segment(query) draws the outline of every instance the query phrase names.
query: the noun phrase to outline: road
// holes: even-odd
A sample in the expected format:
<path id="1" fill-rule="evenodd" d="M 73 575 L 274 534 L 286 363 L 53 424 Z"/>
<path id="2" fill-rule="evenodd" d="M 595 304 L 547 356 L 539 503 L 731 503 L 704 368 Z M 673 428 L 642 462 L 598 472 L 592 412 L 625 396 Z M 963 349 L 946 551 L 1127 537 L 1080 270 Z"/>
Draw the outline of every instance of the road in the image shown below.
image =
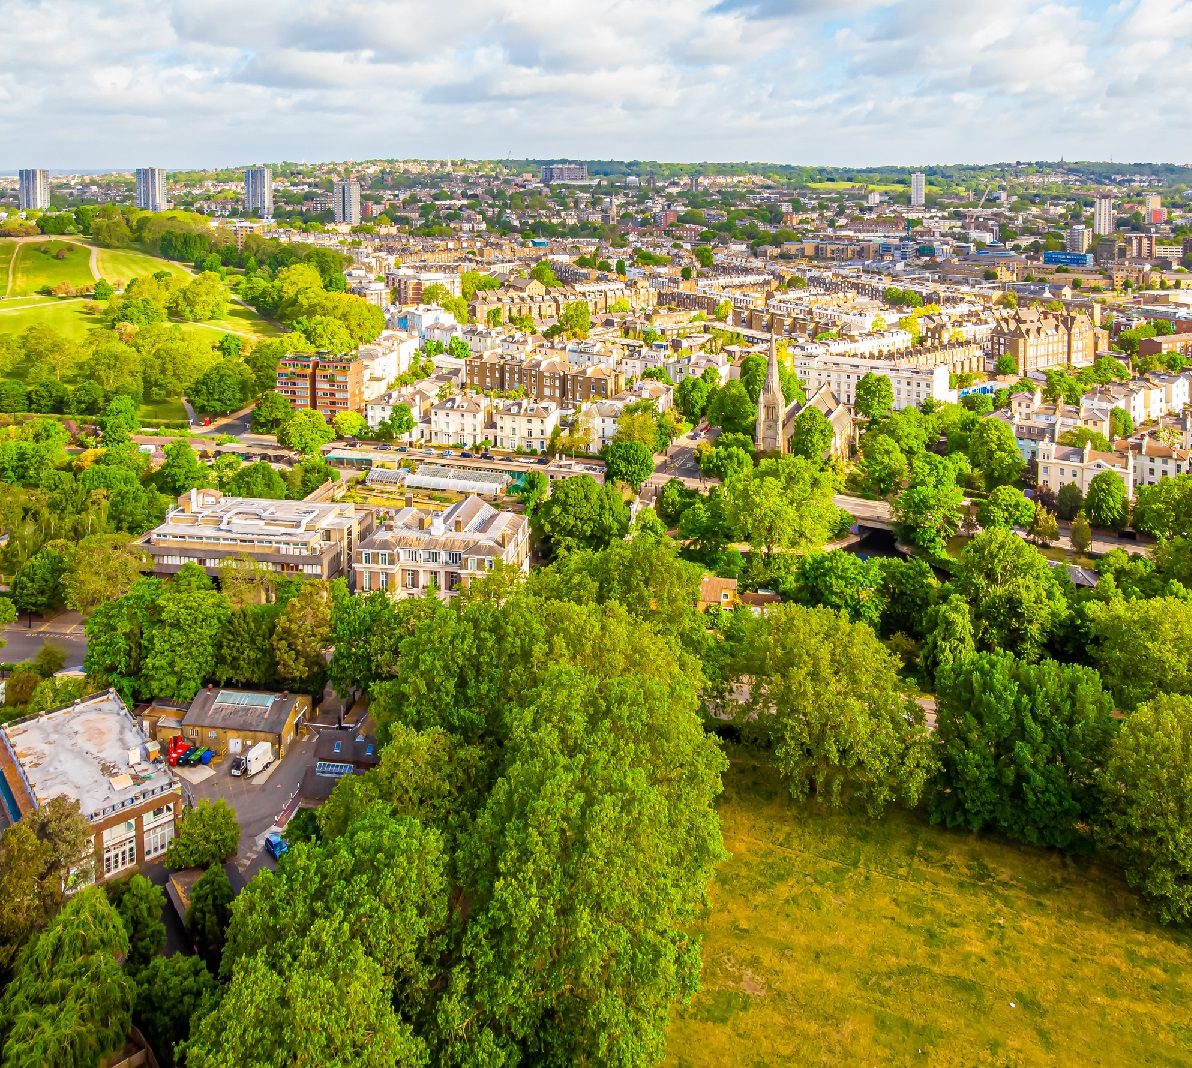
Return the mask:
<path id="1" fill-rule="evenodd" d="M 0 657 L 4 662 L 15 663 L 32 659 L 49 642 L 63 649 L 66 655 L 65 667 L 82 667 L 87 647 L 81 616 L 76 612 L 64 612 L 48 618 L 28 617 L 19 620 L 0 631 L 0 636 L 6 643 L 0 651 Z"/>

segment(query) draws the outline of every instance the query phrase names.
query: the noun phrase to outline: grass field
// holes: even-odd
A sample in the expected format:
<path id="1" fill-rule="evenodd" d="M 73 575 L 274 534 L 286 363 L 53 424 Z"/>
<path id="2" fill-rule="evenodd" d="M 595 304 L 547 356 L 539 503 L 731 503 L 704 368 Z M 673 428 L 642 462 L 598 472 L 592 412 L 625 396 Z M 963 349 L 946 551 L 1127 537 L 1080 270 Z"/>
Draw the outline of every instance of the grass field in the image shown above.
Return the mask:
<path id="1" fill-rule="evenodd" d="M 920 817 L 892 811 L 882 821 L 793 802 L 770 770 L 748 752 L 730 747 L 732 763 L 720 809 L 730 859 L 721 866 L 712 888 L 713 911 L 696 929 L 703 937 L 703 992 L 673 1016 L 667 1062 L 671 1068 L 776 1068 L 787 1065 L 926 1066 L 1168 1066 L 1192 1064 L 1192 936 L 1154 924 L 1118 875 L 1098 864 L 933 827 Z"/>
<path id="2" fill-rule="evenodd" d="M 186 410 L 180 399 L 174 398 L 163 401 L 143 403 L 138 410 L 138 416 L 146 426 L 154 425 L 160 422 L 170 422 L 185 421 L 187 417 Z"/>
<path id="3" fill-rule="evenodd" d="M 98 318 L 85 312 L 84 307 L 87 301 L 80 299 L 59 300 L 50 298 L 32 302 L 16 302 L 12 300 L 0 302 L 0 333 L 19 334 L 32 325 L 44 324 L 61 331 L 74 340 L 83 340 L 91 328 L 99 325 Z"/>
<path id="4" fill-rule="evenodd" d="M 134 277 L 150 275 L 164 270 L 188 279 L 193 277 L 192 273 L 180 264 L 131 249 L 102 249 L 98 249 L 98 267 L 100 275 L 119 290 Z"/>
<path id="5" fill-rule="evenodd" d="M 6 239 L 0 239 L 0 295 L 4 295 L 7 291 L 10 268 L 17 245 L 16 240 Z"/>
<path id="6" fill-rule="evenodd" d="M 3 242 L 16 248 L 11 267 L 11 287 L 8 291 L 10 296 L 34 295 L 41 287 L 66 282 L 79 287 L 90 285 L 94 280 L 90 267 L 90 248 L 79 243 L 48 239 L 20 242 L 10 241 Z M 58 259 L 56 253 L 65 251 L 64 258 Z"/>

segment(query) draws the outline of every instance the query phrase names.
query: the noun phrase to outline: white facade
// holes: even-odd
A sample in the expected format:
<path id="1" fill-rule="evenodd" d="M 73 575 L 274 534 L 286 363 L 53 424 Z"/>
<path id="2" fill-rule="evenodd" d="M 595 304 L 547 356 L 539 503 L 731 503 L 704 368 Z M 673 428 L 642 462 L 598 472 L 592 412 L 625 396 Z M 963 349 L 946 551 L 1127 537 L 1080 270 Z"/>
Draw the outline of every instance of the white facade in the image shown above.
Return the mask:
<path id="1" fill-rule="evenodd" d="M 430 415 L 431 443 L 449 445 L 474 445 L 483 440 L 491 440 L 492 432 L 489 425 L 490 405 L 485 397 L 456 396 L 448 398 L 432 407 Z"/>
<path id="2" fill-rule="evenodd" d="M 1115 230 L 1115 215 L 1113 207 L 1113 201 L 1111 197 L 1097 197 L 1095 201 L 1093 231 L 1095 235 L 1101 236 L 1112 235 Z"/>
<path id="3" fill-rule="evenodd" d="M 19 174 L 19 210 L 46 210 L 50 205 L 50 199 L 48 169 L 20 169 Z"/>
<path id="4" fill-rule="evenodd" d="M 544 450 L 554 429 L 558 426 L 560 413 L 558 406 L 552 402 L 536 402 L 529 399 L 509 403 L 498 409 L 494 418 L 497 447 L 514 450 L 518 448 Z"/>
<path id="5" fill-rule="evenodd" d="M 154 212 L 165 211 L 168 207 L 166 192 L 166 173 L 163 168 L 149 167 L 145 168 L 137 168 L 135 172 L 136 192 L 136 206 L 140 209 Z"/>
<path id="6" fill-rule="evenodd" d="M 1039 485 L 1048 487 L 1056 493 L 1066 484 L 1077 483 L 1083 493 L 1087 495 L 1090 484 L 1097 475 L 1105 471 L 1111 471 L 1121 478 L 1125 486 L 1128 499 L 1132 499 L 1134 486 L 1132 460 L 1127 454 L 1093 452 L 1089 443 L 1082 448 L 1063 446 L 1052 443 L 1043 443 L 1038 448 Z"/>
<path id="7" fill-rule="evenodd" d="M 427 336 L 426 331 L 432 326 L 440 324 L 456 325 L 456 321 L 453 314 L 436 305 L 420 305 L 405 309 L 402 313 L 402 317 L 406 318 L 408 329 L 423 339 Z"/>
<path id="8" fill-rule="evenodd" d="M 259 211 L 262 218 L 271 218 L 273 213 L 273 198 L 271 168 L 262 166 L 247 168 L 244 173 L 244 204 L 246 212 Z"/>
<path id="9" fill-rule="evenodd" d="M 585 407 L 579 418 L 586 420 L 590 427 L 590 439 L 589 452 L 597 453 L 614 438 L 617 431 L 617 424 L 625 405 L 618 400 L 597 401 Z"/>
<path id="10" fill-rule="evenodd" d="M 816 346 L 801 346 L 794 354 L 793 368 L 809 395 L 826 384 L 840 400 L 849 405 L 854 405 L 856 385 L 867 372 L 889 378 L 894 394 L 894 409 L 899 410 L 917 405 L 929 398 L 942 402 L 958 402 L 958 391 L 949 387 L 949 367 L 943 363 L 934 367 L 915 367 L 893 360 L 876 360 L 811 352 Z"/>
<path id="11" fill-rule="evenodd" d="M 334 222 L 341 224 L 347 224 L 351 226 L 359 226 L 361 221 L 360 206 L 360 182 L 353 180 L 346 180 L 334 182 L 333 200 Z"/>
<path id="12" fill-rule="evenodd" d="M 911 176 L 911 192 L 910 203 L 912 207 L 925 207 L 925 197 L 926 181 L 925 174 L 921 172 L 914 172 Z"/>

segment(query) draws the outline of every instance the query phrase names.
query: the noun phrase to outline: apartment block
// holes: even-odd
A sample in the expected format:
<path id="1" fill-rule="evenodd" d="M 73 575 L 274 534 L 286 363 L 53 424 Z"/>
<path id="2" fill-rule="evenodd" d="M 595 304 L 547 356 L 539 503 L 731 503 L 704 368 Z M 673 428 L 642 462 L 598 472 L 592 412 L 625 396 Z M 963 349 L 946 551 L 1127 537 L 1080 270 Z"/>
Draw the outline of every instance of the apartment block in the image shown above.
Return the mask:
<path id="1" fill-rule="evenodd" d="M 926 202 L 926 177 L 924 173 L 920 172 L 916 172 L 911 174 L 911 190 L 910 203 L 912 207 L 924 207 Z"/>
<path id="2" fill-rule="evenodd" d="M 348 503 L 296 501 L 227 497 L 217 490 L 203 488 L 183 493 L 161 524 L 142 536 L 138 543 L 152 559 L 154 575 L 165 577 L 176 573 L 185 563 L 197 563 L 215 578 L 224 558 L 246 555 L 282 576 L 330 579 L 346 573 L 355 545 L 373 529 L 373 513 Z"/>
<path id="3" fill-rule="evenodd" d="M 247 168 L 244 173 L 244 207 L 246 212 L 258 211 L 262 218 L 271 218 L 273 213 L 273 197 L 271 168 L 262 166 Z"/>
<path id="4" fill-rule="evenodd" d="M 1083 312 L 1065 314 L 1044 312 L 1036 308 L 1016 310 L 1009 315 L 998 317 L 991 338 L 991 358 L 995 362 L 1003 355 L 1013 356 L 1019 375 L 1069 364 L 1080 367 L 1091 365 L 1100 351 L 1108 347 L 1108 333 L 1100 328 Z"/>
<path id="5" fill-rule="evenodd" d="M 803 383 L 809 395 L 827 385 L 835 396 L 850 406 L 854 404 L 856 384 L 869 372 L 888 378 L 893 389 L 895 410 L 916 406 L 928 398 L 941 402 L 956 402 L 959 394 L 949 386 L 950 372 L 946 362 L 925 367 L 910 359 L 874 359 L 862 357 L 833 355 L 812 344 L 794 347 L 792 363 L 793 370 Z"/>
<path id="6" fill-rule="evenodd" d="M 346 180 L 334 182 L 333 197 L 334 222 L 358 227 L 361 221 L 360 198 L 361 187 L 359 182 L 354 180 Z"/>
<path id="7" fill-rule="evenodd" d="M 46 210 L 50 205 L 49 176 L 48 169 L 19 169 L 19 193 L 18 200 L 20 210 Z"/>
<path id="8" fill-rule="evenodd" d="M 166 171 L 162 168 L 154 167 L 136 168 L 135 174 L 136 192 L 135 191 L 136 206 L 140 209 L 154 212 L 165 211 L 169 208 L 166 191 Z"/>
<path id="9" fill-rule="evenodd" d="M 586 180 L 588 176 L 587 164 L 561 163 L 556 163 L 543 166 L 541 172 L 541 180 L 545 183 Z"/>
<path id="10" fill-rule="evenodd" d="M 0 726 L 0 773 L 7 785 L 2 802 L 12 823 L 59 796 L 75 802 L 93 830 L 95 882 L 100 882 L 135 868 L 143 861 L 162 855 L 175 835 L 182 804 L 182 789 L 155 742 L 150 742 L 115 690 L 108 690 L 62 707 Z"/>
<path id="11" fill-rule="evenodd" d="M 409 496 L 405 506 L 360 544 L 354 555 L 355 587 L 360 594 L 382 589 L 394 598 L 417 597 L 434 587 L 442 597 L 449 597 L 472 580 L 496 568 L 498 561 L 528 573 L 530 552 L 529 522 L 524 515 L 500 511 L 473 494 L 441 512 L 415 509 Z"/>
<path id="12" fill-rule="evenodd" d="M 490 400 L 483 396 L 454 396 L 446 399 L 432 406 L 430 414 L 431 443 L 436 444 L 475 445 L 481 441 L 491 440 L 490 416 L 492 408 Z"/>
<path id="13" fill-rule="evenodd" d="M 358 350 L 343 354 L 321 351 L 314 353 L 289 353 L 279 361 L 276 380 L 276 391 L 287 398 L 296 410 L 307 408 L 318 410 L 329 421 L 342 412 L 362 410 L 365 400 L 364 389 L 366 360 L 362 359 Z"/>
<path id="14" fill-rule="evenodd" d="M 467 386 L 481 392 L 499 391 L 511 393 L 521 389 L 532 399 L 574 403 L 609 399 L 624 390 L 625 376 L 621 370 L 602 366 L 578 367 L 564 359 L 532 357 L 525 359 L 489 352 L 465 361 Z"/>
<path id="15" fill-rule="evenodd" d="M 1100 196 L 1095 199 L 1093 227 L 1094 234 L 1098 236 L 1106 236 L 1114 234 L 1116 226 L 1116 221 L 1112 197 Z"/>

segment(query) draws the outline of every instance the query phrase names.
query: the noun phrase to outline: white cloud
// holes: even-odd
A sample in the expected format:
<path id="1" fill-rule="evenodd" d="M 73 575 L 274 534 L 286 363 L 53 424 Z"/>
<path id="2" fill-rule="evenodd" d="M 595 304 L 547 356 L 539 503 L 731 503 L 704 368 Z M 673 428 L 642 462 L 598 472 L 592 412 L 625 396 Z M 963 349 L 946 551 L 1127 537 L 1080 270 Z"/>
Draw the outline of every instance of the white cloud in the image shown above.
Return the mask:
<path id="1" fill-rule="evenodd" d="M 441 5 L 403 0 L 9 0 L 0 48 L 0 166 L 103 167 L 152 162 L 177 166 L 288 158 L 362 158 L 370 156 L 574 156 L 590 158 L 745 159 L 856 164 L 1056 157 L 1166 159 L 1182 155 L 1192 112 L 1192 0 L 1019 0 L 976 5 L 947 0 L 550 0 L 463 0 Z"/>

